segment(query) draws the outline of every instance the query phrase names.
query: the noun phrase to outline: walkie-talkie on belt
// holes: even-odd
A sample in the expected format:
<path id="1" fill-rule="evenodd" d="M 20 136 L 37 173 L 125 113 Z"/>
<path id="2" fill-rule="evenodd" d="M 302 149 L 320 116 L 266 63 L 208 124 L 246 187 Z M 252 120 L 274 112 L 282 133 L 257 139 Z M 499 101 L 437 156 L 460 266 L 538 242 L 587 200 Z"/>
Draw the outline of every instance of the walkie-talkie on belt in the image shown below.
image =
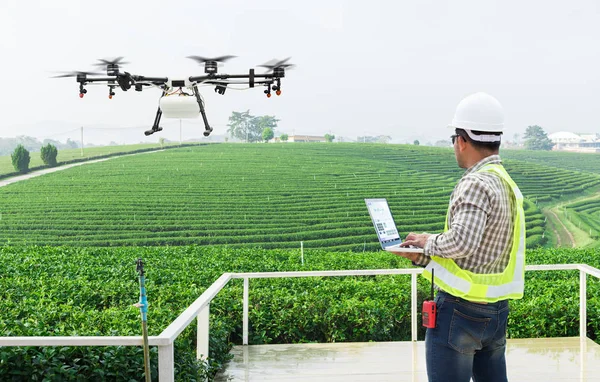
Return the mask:
<path id="1" fill-rule="evenodd" d="M 434 268 L 431 271 L 432 276 L 431 285 L 431 299 L 423 301 L 422 310 L 422 325 L 427 328 L 435 328 L 436 324 L 436 319 L 437 311 L 436 304 L 434 300 Z"/>

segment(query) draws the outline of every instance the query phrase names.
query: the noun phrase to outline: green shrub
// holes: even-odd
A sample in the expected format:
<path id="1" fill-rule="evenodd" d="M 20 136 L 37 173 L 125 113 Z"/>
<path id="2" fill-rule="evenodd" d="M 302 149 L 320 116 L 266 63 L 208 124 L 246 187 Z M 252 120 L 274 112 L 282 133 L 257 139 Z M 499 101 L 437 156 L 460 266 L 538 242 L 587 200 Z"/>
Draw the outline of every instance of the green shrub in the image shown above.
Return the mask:
<path id="1" fill-rule="evenodd" d="M 11 155 L 12 163 L 15 170 L 25 174 L 29 170 L 30 156 L 29 151 L 25 149 L 24 145 L 19 144 L 15 149 Z"/>
<path id="2" fill-rule="evenodd" d="M 53 145 L 49 143 L 45 146 L 42 146 L 41 151 L 41 158 L 44 163 L 45 164 L 52 167 L 57 165 L 57 148 Z"/>
<path id="3" fill-rule="evenodd" d="M 224 272 L 251 272 L 410 268 L 409 261 L 383 251 L 359 253 L 305 250 L 303 266 L 298 250 L 227 249 L 202 246 L 143 248 L 139 247 L 99 248 L 45 247 L 4 247 L 0 252 L 0 336 L 141 335 L 139 311 L 130 305 L 138 300 L 139 288 L 134 263 L 139 256 L 145 260 L 149 303 L 148 326 L 150 336 L 159 334 L 190 304 Z M 410 341 L 410 275 L 390 276 L 320 277 L 250 280 L 249 344 L 317 342 Z M 0 347 L 0 380 L 139 380 L 143 372 L 143 354 L 139 347 L 118 347 Z M 512 302 L 508 334 L 510 338 L 553 337 L 574 336 L 578 334 L 579 274 L 575 271 L 537 271 L 526 273 L 525 297 Z M 212 375 L 231 357 L 227 354 L 233 344 L 242 344 L 242 280 L 232 280 L 210 304 L 210 357 L 207 363 L 197 362 L 195 355 L 197 326 L 192 324 L 175 341 L 176 380 L 193 381 Z M 584 263 L 597 267 L 600 261 L 595 250 L 540 249 L 527 252 L 527 264 Z M 598 342 L 600 328 L 600 280 L 588 276 L 588 315 L 587 336 Z M 418 306 L 429 293 L 429 284 L 418 277 Z M 151 364 L 156 378 L 157 348 L 151 347 Z M 423 340 L 424 330 L 419 326 L 418 339 Z"/>

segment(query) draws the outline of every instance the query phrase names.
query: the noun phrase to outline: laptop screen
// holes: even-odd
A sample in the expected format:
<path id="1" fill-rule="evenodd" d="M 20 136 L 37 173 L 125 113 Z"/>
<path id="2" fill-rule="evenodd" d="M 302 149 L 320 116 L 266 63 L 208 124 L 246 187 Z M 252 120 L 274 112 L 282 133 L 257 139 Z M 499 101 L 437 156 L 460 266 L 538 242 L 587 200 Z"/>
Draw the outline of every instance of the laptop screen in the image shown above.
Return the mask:
<path id="1" fill-rule="evenodd" d="M 399 244 L 401 240 L 386 199 L 365 199 L 369 212 L 382 247 L 387 247 L 388 245 Z"/>

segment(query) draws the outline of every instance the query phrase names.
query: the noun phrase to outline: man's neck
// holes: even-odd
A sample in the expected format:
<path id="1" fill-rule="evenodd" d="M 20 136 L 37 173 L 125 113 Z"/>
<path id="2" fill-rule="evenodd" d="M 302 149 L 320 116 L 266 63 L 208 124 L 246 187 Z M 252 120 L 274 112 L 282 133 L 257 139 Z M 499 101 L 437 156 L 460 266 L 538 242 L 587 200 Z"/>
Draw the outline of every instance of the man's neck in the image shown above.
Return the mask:
<path id="1" fill-rule="evenodd" d="M 466 160 L 464 164 L 466 169 L 468 169 L 475 165 L 475 164 L 488 157 L 493 155 L 497 155 L 500 153 L 497 151 L 480 151 L 474 150 L 472 155 L 469 156 Z"/>

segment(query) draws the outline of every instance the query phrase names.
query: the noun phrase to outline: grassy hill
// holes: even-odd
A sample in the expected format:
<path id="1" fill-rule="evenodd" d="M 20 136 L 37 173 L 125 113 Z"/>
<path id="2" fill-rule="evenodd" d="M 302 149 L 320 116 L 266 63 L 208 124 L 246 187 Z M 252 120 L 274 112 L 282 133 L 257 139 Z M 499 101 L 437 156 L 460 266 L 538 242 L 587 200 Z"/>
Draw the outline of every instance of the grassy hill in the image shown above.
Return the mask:
<path id="1" fill-rule="evenodd" d="M 504 159 L 511 160 L 516 160 L 526 162 L 530 162 L 577 172 L 584 172 L 600 174 L 600 156 L 596 153 L 583 153 L 567 152 L 545 151 L 519 150 L 503 150 L 501 154 Z"/>
<path id="2" fill-rule="evenodd" d="M 1 188 L 0 195 L 4 201 L 0 218 L 0 243 L 48 245 L 107 246 L 136 245 L 185 245 L 189 244 L 239 246 L 255 245 L 265 248 L 299 248 L 301 240 L 305 247 L 335 250 L 377 250 L 378 244 L 363 198 L 387 198 L 402 235 L 412 231 L 442 231 L 449 195 L 463 171 L 457 167 L 452 151 L 445 149 L 400 145 L 322 144 L 221 144 L 208 146 L 190 147 L 117 159 L 70 169 Z M 529 201 L 526 206 L 529 244 L 543 243 L 544 217 L 533 203 L 581 193 L 600 184 L 600 176 L 510 159 L 505 165 Z"/>
<path id="3" fill-rule="evenodd" d="M 81 149 L 59 149 L 57 157 L 57 162 L 62 163 L 83 160 L 87 160 L 96 158 L 128 153 L 143 150 L 160 149 L 161 145 L 157 143 L 149 143 L 147 144 L 119 145 L 120 146 L 103 146 L 84 148 L 83 153 Z M 10 155 L 4 155 L 0 157 L 0 176 L 11 174 L 15 172 Z M 42 160 L 39 152 L 30 152 L 30 161 L 29 168 L 31 169 L 45 166 Z M 163 147 L 179 146 L 179 143 L 165 143 Z"/>
<path id="4" fill-rule="evenodd" d="M 449 195 L 463 171 L 457 167 L 452 150 L 402 145 L 317 144 L 221 144 L 211 146 L 191 147 L 117 159 L 70 169 L 1 188 L 0 195 L 4 201 L 0 217 L 0 243 L 14 243 L 44 245 L 112 246 L 131 245 L 181 245 L 192 244 L 237 246 L 256 245 L 266 248 L 299 248 L 301 240 L 305 247 L 360 251 L 378 249 L 378 244 L 363 198 L 387 198 L 402 235 L 412 231 L 442 231 Z M 530 202 L 526 205 L 529 245 L 542 244 L 545 229 L 544 218 L 534 203 L 579 194 L 600 184 L 600 175 L 575 171 L 512 159 L 507 161 L 506 167 Z"/>

